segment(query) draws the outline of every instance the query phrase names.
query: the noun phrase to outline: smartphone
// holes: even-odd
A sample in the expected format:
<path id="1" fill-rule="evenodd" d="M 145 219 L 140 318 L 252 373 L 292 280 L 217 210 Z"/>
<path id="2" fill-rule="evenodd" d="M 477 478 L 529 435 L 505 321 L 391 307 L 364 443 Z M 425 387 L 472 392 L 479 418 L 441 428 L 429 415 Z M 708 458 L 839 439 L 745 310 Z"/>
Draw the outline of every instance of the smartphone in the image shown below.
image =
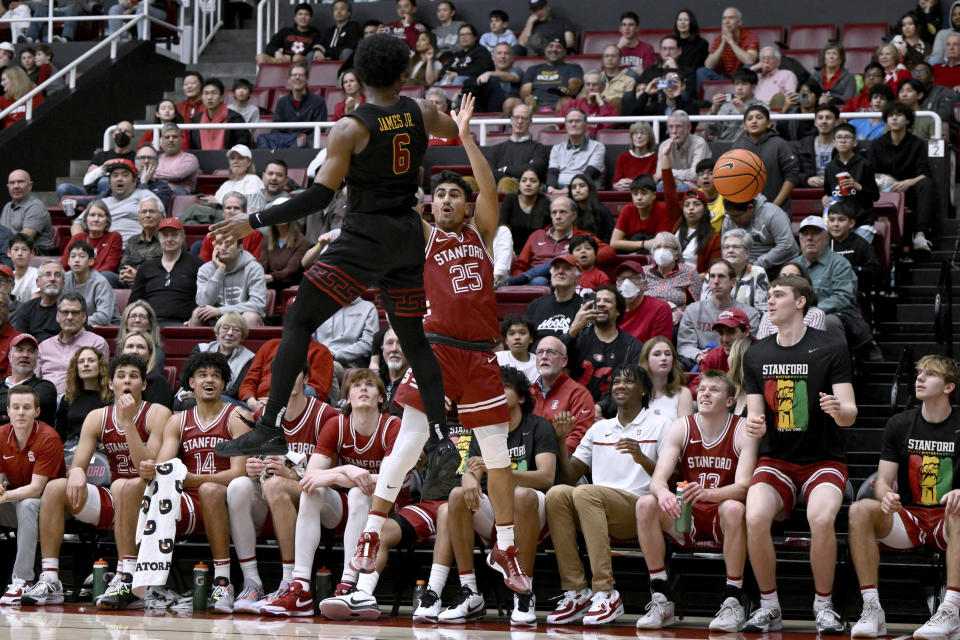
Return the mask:
<path id="1" fill-rule="evenodd" d="M 596 298 L 596 294 L 594 291 L 590 291 L 590 292 L 583 294 L 582 297 L 584 304 L 591 302 L 595 304 Z"/>

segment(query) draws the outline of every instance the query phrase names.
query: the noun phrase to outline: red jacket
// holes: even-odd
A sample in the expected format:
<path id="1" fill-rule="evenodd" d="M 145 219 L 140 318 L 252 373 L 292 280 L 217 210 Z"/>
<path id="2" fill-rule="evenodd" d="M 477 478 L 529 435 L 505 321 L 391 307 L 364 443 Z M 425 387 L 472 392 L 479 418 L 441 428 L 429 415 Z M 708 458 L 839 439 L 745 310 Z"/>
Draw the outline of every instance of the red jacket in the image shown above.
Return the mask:
<path id="1" fill-rule="evenodd" d="M 10 369 L 8 355 L 10 343 L 14 337 L 20 334 L 9 322 L 6 327 L 0 330 L 0 378 L 5 378 L 9 375 Z"/>
<path id="2" fill-rule="evenodd" d="M 261 398 L 269 396 L 272 374 L 271 365 L 276 356 L 281 338 L 275 338 L 265 342 L 257 352 L 239 389 L 240 400 L 245 400 L 251 397 Z M 307 382 L 316 392 L 319 399 L 326 400 L 330 390 L 333 374 L 333 357 L 327 348 L 321 344 L 311 340 L 307 353 L 307 357 L 310 364 L 310 374 Z M 285 364 L 290 367 L 290 362 Z"/>
<path id="3" fill-rule="evenodd" d="M 91 268 L 99 272 L 108 271 L 117 272 L 122 255 L 122 238 L 118 232 L 108 232 L 98 239 L 90 239 L 85 231 L 71 237 L 65 246 L 65 250 L 60 262 L 65 270 L 69 269 L 68 261 L 69 257 L 68 250 L 75 241 L 83 241 L 89 243 L 95 249 L 95 256 Z"/>
<path id="4" fill-rule="evenodd" d="M 566 372 L 561 372 L 560 376 L 556 379 L 544 398 L 539 382 L 539 380 L 530 385 L 530 390 L 535 400 L 534 414 L 550 421 L 556 413 L 563 411 L 570 411 L 574 418 L 576 424 L 566 438 L 567 451 L 572 455 L 586 431 L 594 424 L 594 401 L 589 391 L 581 384 L 570 378 Z"/>
<path id="5" fill-rule="evenodd" d="M 697 393 L 697 389 L 700 379 L 700 373 L 712 369 L 717 369 L 726 372 L 728 371 L 728 354 L 725 353 L 722 346 L 718 345 L 710 350 L 699 364 L 698 372 L 692 376 L 688 385 L 695 400 Z"/>
<path id="6" fill-rule="evenodd" d="M 588 235 L 598 242 L 597 265 L 613 262 L 616 258 L 616 253 L 614 249 L 591 233 L 573 227 L 571 232 L 558 241 L 548 233 L 552 225 L 543 229 L 535 231 L 530 235 L 522 250 L 513 263 L 512 274 L 517 275 L 524 273 L 532 267 L 537 266 L 550 260 L 560 254 L 569 252 L 569 243 L 574 236 L 583 235 Z"/>

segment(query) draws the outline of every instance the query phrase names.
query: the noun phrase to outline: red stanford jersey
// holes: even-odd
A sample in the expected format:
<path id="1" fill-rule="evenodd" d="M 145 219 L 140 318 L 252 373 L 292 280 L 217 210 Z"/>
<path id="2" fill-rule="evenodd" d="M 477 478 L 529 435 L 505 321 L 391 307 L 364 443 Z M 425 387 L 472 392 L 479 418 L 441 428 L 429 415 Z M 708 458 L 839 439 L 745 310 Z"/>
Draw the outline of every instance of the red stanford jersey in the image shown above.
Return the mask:
<path id="1" fill-rule="evenodd" d="M 493 262 L 476 228 L 465 224 L 462 238 L 434 227 L 426 248 L 426 260 L 424 270 L 424 281 L 426 296 L 428 300 L 428 312 L 424 319 L 425 332 L 441 334 L 460 340 L 474 342 L 499 341 L 500 330 L 496 315 L 497 303 L 493 287 Z"/>
<path id="2" fill-rule="evenodd" d="M 19 448 L 13 426 L 9 423 L 0 428 L 0 470 L 6 477 L 8 484 L 7 489 L 14 489 L 30 484 L 33 473 L 50 478 L 64 477 L 66 470 L 63 455 L 64 451 L 61 438 L 53 428 L 42 422 L 36 421 L 23 449 Z"/>
<path id="3" fill-rule="evenodd" d="M 356 433 L 352 426 L 350 417 L 341 415 L 327 420 L 323 426 L 317 443 L 316 452 L 332 459 L 337 459 L 340 465 L 353 465 L 367 470 L 371 473 L 379 473 L 381 463 L 384 457 L 390 453 L 400 428 L 400 419 L 389 414 L 380 414 L 377 430 L 369 438 Z"/>
<path id="4" fill-rule="evenodd" d="M 106 453 L 111 474 L 111 478 L 132 478 L 139 476 L 129 452 L 128 444 L 124 432 L 119 429 L 116 423 L 115 404 L 106 406 L 102 415 L 100 439 Z M 142 440 L 146 442 L 149 435 L 147 428 L 147 417 L 154 405 L 148 401 L 143 401 L 134 419 L 134 424 Z"/>
<path id="5" fill-rule="evenodd" d="M 210 475 L 230 469 L 230 458 L 215 456 L 214 449 L 217 443 L 232 439 L 229 424 L 231 416 L 238 406 L 225 402 L 220 413 L 209 425 L 202 425 L 199 420 L 196 407 L 181 413 L 180 434 L 180 451 L 179 456 L 186 466 L 188 473 L 199 475 Z"/>
<path id="6" fill-rule="evenodd" d="M 697 482 L 705 488 L 715 488 L 729 485 L 734 483 L 740 453 L 736 446 L 736 435 L 743 421 L 740 417 L 731 415 L 722 433 L 715 441 L 708 443 L 704 441 L 695 417 L 691 415 L 686 418 L 686 434 L 685 445 L 680 457 L 680 472 L 684 481 Z"/>
<path id="7" fill-rule="evenodd" d="M 304 411 L 295 419 L 284 419 L 282 423 L 289 450 L 304 454 L 309 457 L 315 451 L 323 425 L 330 419 L 339 416 L 339 412 L 325 402 L 321 401 L 314 397 L 307 397 L 308 402 Z M 263 412 L 262 408 L 254 416 L 259 418 Z"/>

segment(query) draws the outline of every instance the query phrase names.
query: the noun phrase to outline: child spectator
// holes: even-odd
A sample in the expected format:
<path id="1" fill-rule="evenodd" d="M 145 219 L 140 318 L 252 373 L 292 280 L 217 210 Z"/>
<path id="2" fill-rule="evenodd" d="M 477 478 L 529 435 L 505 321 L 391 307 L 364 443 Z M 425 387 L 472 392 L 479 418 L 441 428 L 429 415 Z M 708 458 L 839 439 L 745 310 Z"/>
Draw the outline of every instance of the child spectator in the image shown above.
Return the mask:
<path id="1" fill-rule="evenodd" d="M 163 99 L 157 106 L 155 117 L 155 123 L 162 125 L 169 123 L 180 124 L 184 123 L 184 119 L 176 108 L 176 104 L 171 99 Z M 147 130 L 143 135 L 137 145 L 137 149 L 152 143 L 154 138 L 154 134 L 153 130 Z M 190 136 L 188 130 L 181 130 L 182 144 L 182 150 L 189 149 Z M 161 128 L 161 138 L 162 136 L 162 126 Z"/>
<path id="2" fill-rule="evenodd" d="M 513 47 L 517 44 L 517 39 L 515 33 L 509 29 L 509 16 L 505 11 L 498 9 L 493 9 L 489 15 L 489 21 L 490 31 L 483 34 L 480 38 L 480 44 L 489 50 L 492 55 L 497 44 L 505 43 Z"/>
<path id="3" fill-rule="evenodd" d="M 530 351 L 536 332 L 536 328 L 531 321 L 524 316 L 511 315 L 505 318 L 501 324 L 501 331 L 504 338 L 505 350 L 496 352 L 498 363 L 501 367 L 512 366 L 523 372 L 532 385 L 540 375 L 535 358 Z"/>
<path id="4" fill-rule="evenodd" d="M 113 272 L 117 271 L 122 254 L 122 239 L 119 233 L 109 231 L 112 219 L 108 208 L 102 200 L 96 200 L 87 206 L 82 223 L 83 231 L 71 237 L 67 244 L 69 248 L 75 241 L 83 241 L 89 243 L 95 251 L 95 256 L 91 267 L 98 272 Z M 69 250 L 62 255 L 61 262 L 64 269 L 69 269 Z"/>
<path id="5" fill-rule="evenodd" d="M 830 206 L 827 217 L 827 224 L 830 237 L 829 246 L 833 251 L 847 259 L 850 263 L 858 279 L 858 292 L 868 292 L 876 290 L 881 276 L 881 268 L 873 247 L 859 235 L 851 232 L 857 224 L 854 207 L 846 201 L 840 201 Z"/>
<path id="6" fill-rule="evenodd" d="M 758 73 L 747 68 L 741 68 L 734 72 L 731 79 L 735 88 L 732 94 L 718 92 L 713 95 L 709 115 L 739 115 L 744 113 L 747 108 L 755 104 L 761 105 L 765 104 L 753 95 L 758 82 Z M 721 122 L 710 122 L 707 127 L 707 136 L 713 136 L 715 141 L 733 142 L 743 130 L 742 122 L 732 121 Z"/>
<path id="7" fill-rule="evenodd" d="M 36 46 L 35 61 L 37 72 L 37 84 L 41 84 L 59 71 L 59 68 L 53 65 L 52 62 L 54 55 L 52 48 L 47 43 L 41 43 Z M 65 88 L 64 78 L 60 78 L 44 91 L 45 95 L 49 95 L 61 89 Z"/>
<path id="8" fill-rule="evenodd" d="M 21 233 L 15 233 L 10 240 L 7 253 L 13 265 L 15 283 L 11 294 L 17 303 L 24 303 L 31 298 L 33 293 L 37 289 L 36 280 L 39 273 L 37 267 L 31 266 L 31 260 L 35 255 L 32 239 Z"/>
<path id="9" fill-rule="evenodd" d="M 239 113 L 247 123 L 259 122 L 260 111 L 259 107 L 250 103 L 252 92 L 254 87 L 252 83 L 244 78 L 238 78 L 234 83 L 232 87 L 233 97 L 233 103 L 228 105 L 228 109 Z M 184 144 L 184 149 L 189 148 L 188 144 Z"/>
<path id="10" fill-rule="evenodd" d="M 92 269 L 95 253 L 94 248 L 87 242 L 77 239 L 68 248 L 67 253 L 70 270 L 65 273 L 63 294 L 78 293 L 84 298 L 88 312 L 88 322 L 92 325 L 119 325 L 120 317 L 117 307 L 115 293 L 107 279 L 98 272 Z"/>
<path id="11" fill-rule="evenodd" d="M 680 215 L 680 208 L 676 201 L 675 188 L 671 171 L 664 171 L 664 202 L 656 202 L 656 183 L 651 175 L 641 175 L 634 179 L 630 186 L 632 202 L 621 209 L 611 239 L 611 245 L 620 253 L 647 253 L 652 249 L 654 236 L 661 231 L 670 231 Z M 673 193 L 672 201 L 676 206 L 675 210 L 666 207 L 668 175 L 669 177 L 669 188 Z"/>
<path id="12" fill-rule="evenodd" d="M 683 219 L 677 229 L 676 234 L 682 248 L 682 261 L 696 268 L 699 273 L 706 273 L 710 264 L 721 257 L 721 246 L 719 233 L 714 231 L 710 221 L 707 196 L 698 189 L 685 191 L 681 207 Z"/>
<path id="13" fill-rule="evenodd" d="M 874 234 L 870 228 L 874 219 L 873 204 L 879 197 L 874 168 L 863 154 L 857 153 L 856 129 L 849 124 L 842 124 L 837 126 L 834 132 L 834 146 L 836 153 L 824 171 L 824 190 L 823 203 L 825 208 L 838 200 L 845 203 L 848 216 L 856 220 L 866 230 L 858 231 L 869 242 Z"/>
<path id="14" fill-rule="evenodd" d="M 858 140 L 874 140 L 883 134 L 885 123 L 883 118 L 858 118 L 848 121 L 855 129 Z M 894 92 L 887 84 L 881 83 L 873 86 L 869 89 L 870 111 L 882 112 L 887 104 L 895 100 Z"/>
<path id="15" fill-rule="evenodd" d="M 619 191 L 628 190 L 634 179 L 643 174 L 652 174 L 656 171 L 657 161 L 657 148 L 651 126 L 644 122 L 635 122 L 630 127 L 630 147 L 616 158 L 614 175 L 612 182 L 613 189 Z"/>
<path id="16" fill-rule="evenodd" d="M 716 233 L 720 233 L 723 221 L 724 213 L 723 197 L 716 188 L 713 181 L 713 168 L 716 160 L 711 159 L 702 159 L 696 166 L 697 177 L 696 182 L 697 186 L 707 197 L 707 206 L 710 212 L 710 219 L 711 225 Z"/>
<path id="17" fill-rule="evenodd" d="M 569 252 L 576 258 L 581 274 L 578 281 L 577 292 L 580 296 L 590 291 L 595 291 L 598 287 L 611 284 L 609 277 L 601 270 L 596 267 L 597 254 L 599 246 L 596 240 L 588 235 L 579 235 L 570 240 Z"/>
<path id="18" fill-rule="evenodd" d="M 449 0 L 443 0 L 437 4 L 436 11 L 437 19 L 439 24 L 431 30 L 437 38 L 438 49 L 441 55 L 446 54 L 451 55 L 460 49 L 458 39 L 459 30 L 465 23 L 459 20 L 455 20 L 456 14 L 456 10 L 454 4 Z"/>

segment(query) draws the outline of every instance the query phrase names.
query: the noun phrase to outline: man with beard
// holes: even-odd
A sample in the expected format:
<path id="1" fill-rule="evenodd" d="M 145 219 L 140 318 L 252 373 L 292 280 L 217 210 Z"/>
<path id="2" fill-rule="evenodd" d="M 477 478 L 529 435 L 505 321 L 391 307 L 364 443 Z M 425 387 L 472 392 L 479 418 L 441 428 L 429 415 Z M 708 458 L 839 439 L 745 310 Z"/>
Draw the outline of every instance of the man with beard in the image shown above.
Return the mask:
<path id="1" fill-rule="evenodd" d="M 18 331 L 31 334 L 39 342 L 59 333 L 60 327 L 57 321 L 57 300 L 62 292 L 64 283 L 64 269 L 57 259 L 51 259 L 40 266 L 36 281 L 41 295 L 20 304 L 11 322 Z"/>

